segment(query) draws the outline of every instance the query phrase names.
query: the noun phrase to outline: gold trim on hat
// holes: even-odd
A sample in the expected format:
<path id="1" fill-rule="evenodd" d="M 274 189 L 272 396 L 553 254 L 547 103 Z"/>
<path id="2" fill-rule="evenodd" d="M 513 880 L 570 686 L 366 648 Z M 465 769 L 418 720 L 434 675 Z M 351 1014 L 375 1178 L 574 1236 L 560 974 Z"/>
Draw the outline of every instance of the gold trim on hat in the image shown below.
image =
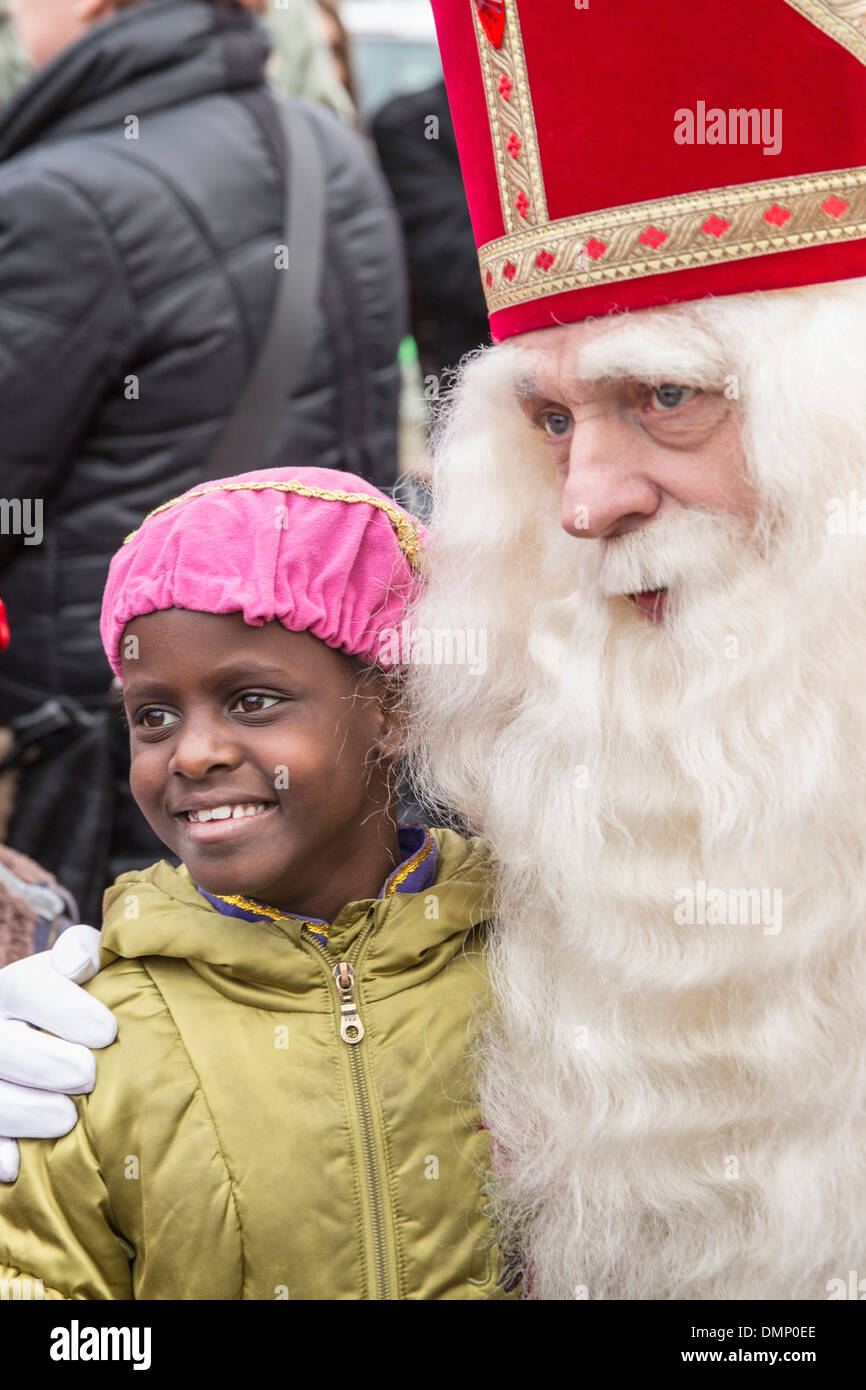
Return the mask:
<path id="1" fill-rule="evenodd" d="M 153 517 L 185 501 L 220 491 L 255 491 L 272 490 L 325 500 L 352 503 L 364 502 L 385 513 L 395 531 L 399 547 L 414 570 L 420 571 L 423 557 L 420 534 L 420 523 L 384 499 L 370 495 L 333 489 L 322 489 L 293 480 L 243 483 L 225 483 L 205 486 L 172 499 L 153 509 L 144 519 L 142 526 Z M 140 527 L 125 538 L 123 544 L 129 543 L 138 533 Z"/>
<path id="2" fill-rule="evenodd" d="M 784 1 L 850 52 L 862 63 L 866 64 L 866 33 L 862 26 L 845 17 L 836 7 L 822 0 L 786 0 Z"/>
<path id="3" fill-rule="evenodd" d="M 505 17 L 501 46 L 497 49 L 483 30 L 475 4 L 471 5 L 492 139 L 505 235 L 479 247 L 478 258 L 489 313 L 568 291 L 866 237 L 866 168 L 851 168 L 718 188 L 593 211 L 549 222 L 517 0 L 504 0 Z M 825 0 L 784 1 L 866 64 L 866 31 Z"/>
<path id="4" fill-rule="evenodd" d="M 509 233 L 548 222 L 548 212 L 538 145 L 538 139 L 517 9 L 516 0 L 505 0 L 505 20 L 501 45 L 498 50 L 489 39 L 481 25 L 477 7 L 471 6 L 490 123 L 504 225 Z"/>
<path id="5" fill-rule="evenodd" d="M 866 168 L 862 167 L 703 191 L 609 209 L 560 220 L 488 243 L 479 248 L 479 260 L 489 313 L 562 292 L 719 263 L 866 237 Z"/>

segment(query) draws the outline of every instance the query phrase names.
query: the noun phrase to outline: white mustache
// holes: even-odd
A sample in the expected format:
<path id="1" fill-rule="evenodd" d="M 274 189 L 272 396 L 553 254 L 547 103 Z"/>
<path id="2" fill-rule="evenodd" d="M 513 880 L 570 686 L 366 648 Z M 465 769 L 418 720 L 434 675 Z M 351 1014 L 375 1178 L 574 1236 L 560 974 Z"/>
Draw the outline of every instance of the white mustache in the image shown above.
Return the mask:
<path id="1" fill-rule="evenodd" d="M 732 576 L 732 570 L 755 551 L 749 542 L 750 528 L 744 519 L 725 513 L 688 509 L 649 522 L 636 530 L 614 539 L 599 541 L 597 582 L 602 594 L 609 598 L 662 589 L 672 590 L 708 587 Z"/>

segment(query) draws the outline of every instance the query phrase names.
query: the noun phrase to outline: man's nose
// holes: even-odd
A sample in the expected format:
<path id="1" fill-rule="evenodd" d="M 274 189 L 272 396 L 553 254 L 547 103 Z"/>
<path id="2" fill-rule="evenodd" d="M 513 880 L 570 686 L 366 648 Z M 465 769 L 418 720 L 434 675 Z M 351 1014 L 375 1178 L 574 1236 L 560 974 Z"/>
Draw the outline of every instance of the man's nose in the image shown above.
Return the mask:
<path id="1" fill-rule="evenodd" d="M 231 729 L 220 721 L 208 716 L 192 716 L 188 715 L 175 738 L 173 750 L 168 769 L 192 780 L 202 780 L 211 772 L 235 768 L 243 759 Z"/>
<path id="2" fill-rule="evenodd" d="M 572 536 L 595 539 L 604 538 L 637 528 L 655 514 L 660 504 L 660 494 L 647 472 L 648 459 L 643 442 L 635 438 L 619 422 L 596 418 L 575 424 L 568 462 L 568 470 L 561 496 L 561 517 L 563 528 Z"/>

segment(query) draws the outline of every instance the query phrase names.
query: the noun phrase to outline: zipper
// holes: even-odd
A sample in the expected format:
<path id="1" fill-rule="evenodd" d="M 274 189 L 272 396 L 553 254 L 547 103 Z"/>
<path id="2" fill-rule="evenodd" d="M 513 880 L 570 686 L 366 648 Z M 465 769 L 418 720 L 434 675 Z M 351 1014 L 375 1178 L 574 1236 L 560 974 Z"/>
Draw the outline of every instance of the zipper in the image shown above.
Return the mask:
<path id="1" fill-rule="evenodd" d="M 365 1030 L 358 1014 L 354 998 L 354 970 L 348 962 L 344 961 L 336 965 L 333 972 L 341 1002 L 341 1037 L 348 1044 L 355 1045 L 362 1040 Z"/>
<path id="2" fill-rule="evenodd" d="M 355 974 L 351 962 L 339 961 L 330 973 L 336 989 L 340 1007 L 340 1036 L 348 1048 L 349 1067 L 359 1123 L 364 1162 L 365 1187 L 368 1201 L 368 1214 L 372 1233 L 373 1279 L 376 1299 L 386 1301 L 393 1299 L 388 1258 L 388 1240 L 383 1200 L 384 1189 L 363 1049 L 357 1047 L 366 1034 L 355 996 Z M 360 934 L 354 954 L 356 961 L 372 928 L 372 923 Z M 328 961 L 327 949 L 306 933 L 306 928 L 304 934 L 309 943 Z"/>

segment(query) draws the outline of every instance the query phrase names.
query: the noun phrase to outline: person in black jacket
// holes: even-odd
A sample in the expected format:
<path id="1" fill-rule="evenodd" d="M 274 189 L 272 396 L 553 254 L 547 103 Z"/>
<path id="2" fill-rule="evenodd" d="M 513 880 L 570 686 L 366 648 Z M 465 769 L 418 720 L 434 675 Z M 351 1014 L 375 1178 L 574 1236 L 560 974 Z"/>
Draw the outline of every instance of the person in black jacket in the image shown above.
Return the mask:
<path id="1" fill-rule="evenodd" d="M 0 584 L 15 638 L 0 662 L 0 725 L 14 727 L 23 774 L 8 842 L 43 862 L 73 891 L 86 916 L 97 913 L 102 886 L 118 872 L 154 858 L 151 835 L 124 791 L 125 769 L 109 706 L 109 677 L 98 639 L 99 602 L 110 555 L 150 509 L 197 482 L 254 365 L 269 324 L 283 229 L 284 149 L 278 109 L 263 82 L 268 39 L 251 13 L 220 0 L 77 0 L 18 0 L 16 19 L 37 71 L 0 114 Z M 359 137 L 321 107 L 303 104 L 303 116 L 324 171 L 326 228 L 318 311 L 301 373 L 287 398 L 263 464 L 338 466 L 387 487 L 395 480 L 399 373 L 396 356 L 406 321 L 400 228 L 384 181 Z M 112 844 L 107 863 L 97 856 L 102 843 Z"/>
<path id="2" fill-rule="evenodd" d="M 380 159 L 401 217 L 416 294 L 413 307 L 413 326 L 424 368 L 439 376 L 456 365 L 465 353 L 490 342 L 489 327 L 476 250 L 444 80 L 427 89 L 393 98 L 375 116 L 372 132 Z"/>

